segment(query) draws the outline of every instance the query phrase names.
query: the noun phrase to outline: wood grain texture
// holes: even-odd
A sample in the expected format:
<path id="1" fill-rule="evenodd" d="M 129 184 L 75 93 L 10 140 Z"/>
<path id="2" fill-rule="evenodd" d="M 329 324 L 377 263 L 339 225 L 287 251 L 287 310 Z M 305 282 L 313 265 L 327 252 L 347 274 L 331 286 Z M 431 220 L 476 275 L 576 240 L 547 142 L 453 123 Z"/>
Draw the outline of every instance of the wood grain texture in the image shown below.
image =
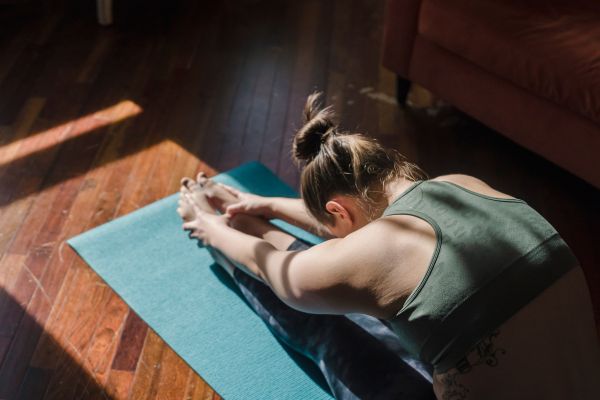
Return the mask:
<path id="1" fill-rule="evenodd" d="M 304 0 L 290 3 L 275 0 L 150 2 L 140 12 L 136 2 L 116 2 L 114 27 L 104 28 L 96 24 L 93 2 L 54 0 L 51 7 L 25 8 L 0 16 L 0 399 L 220 399 L 219 395 L 179 357 L 64 243 L 68 238 L 133 211 L 178 190 L 181 176 L 194 176 L 200 169 L 211 175 L 245 161 L 260 160 L 294 188 L 298 186 L 300 174 L 289 158 L 293 131 L 300 126 L 302 107 L 308 93 L 320 89 L 339 113 L 342 129 L 362 131 L 397 149 L 433 176 L 451 173 L 474 174 L 500 190 L 525 200 L 554 225 L 581 261 L 591 289 L 597 320 L 600 316 L 600 193 L 584 182 L 452 109 L 401 110 L 394 101 L 395 76 L 381 66 L 383 3 L 366 0 Z"/>

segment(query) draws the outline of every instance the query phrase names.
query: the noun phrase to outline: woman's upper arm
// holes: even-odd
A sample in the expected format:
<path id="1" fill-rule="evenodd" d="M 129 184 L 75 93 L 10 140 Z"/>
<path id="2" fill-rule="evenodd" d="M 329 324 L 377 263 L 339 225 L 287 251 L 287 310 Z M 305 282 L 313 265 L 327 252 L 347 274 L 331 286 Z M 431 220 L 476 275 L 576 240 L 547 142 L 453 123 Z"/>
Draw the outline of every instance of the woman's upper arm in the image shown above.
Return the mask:
<path id="1" fill-rule="evenodd" d="M 368 313 L 375 301 L 373 292 L 364 282 L 365 269 L 369 268 L 369 264 L 377 258 L 371 253 L 372 246 L 357 245 L 357 238 L 346 238 L 329 240 L 303 251 L 295 252 L 276 251 L 279 253 L 266 258 L 263 263 L 266 280 L 275 293 L 288 305 L 301 311 L 316 314 L 344 314 L 354 312 Z"/>

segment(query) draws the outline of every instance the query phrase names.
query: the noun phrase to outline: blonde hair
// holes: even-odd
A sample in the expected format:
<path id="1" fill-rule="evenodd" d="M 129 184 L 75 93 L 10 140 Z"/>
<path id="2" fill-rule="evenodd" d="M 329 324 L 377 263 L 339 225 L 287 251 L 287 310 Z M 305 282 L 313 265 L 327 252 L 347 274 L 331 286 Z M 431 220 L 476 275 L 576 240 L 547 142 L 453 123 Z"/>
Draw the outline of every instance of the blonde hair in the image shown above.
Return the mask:
<path id="1" fill-rule="evenodd" d="M 376 218 L 375 212 L 383 200 L 387 184 L 397 178 L 404 177 L 412 181 L 428 179 L 428 175 L 415 164 L 408 162 L 406 158 L 396 150 L 385 148 L 374 139 L 358 133 L 340 131 L 335 120 L 335 114 L 331 106 L 323 108 L 320 103 L 322 93 L 316 91 L 307 98 L 303 114 L 304 124 L 295 134 L 292 147 L 292 154 L 296 164 L 302 167 L 300 192 L 309 212 L 320 222 L 333 223 L 333 217 L 325 208 L 326 203 L 335 195 L 345 195 L 357 198 L 361 207 L 370 220 Z"/>

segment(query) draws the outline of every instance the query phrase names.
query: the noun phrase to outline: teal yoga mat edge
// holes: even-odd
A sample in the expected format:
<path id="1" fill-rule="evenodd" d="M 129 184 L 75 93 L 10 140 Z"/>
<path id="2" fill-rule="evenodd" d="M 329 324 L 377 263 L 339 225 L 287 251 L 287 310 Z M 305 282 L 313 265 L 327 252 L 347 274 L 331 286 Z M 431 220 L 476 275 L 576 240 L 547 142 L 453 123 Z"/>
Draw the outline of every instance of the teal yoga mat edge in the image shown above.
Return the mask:
<path id="1" fill-rule="evenodd" d="M 136 312 L 137 316 L 151 329 L 152 329 L 159 338 L 179 357 L 184 361 L 187 366 L 199 375 L 201 373 L 195 369 L 186 359 L 185 355 L 180 352 L 176 349 L 172 347 L 159 331 L 153 328 L 149 321 L 141 315 Z M 83 254 L 77 249 L 78 245 L 76 240 L 74 245 L 73 240 L 81 235 L 78 235 L 66 241 L 74 252 L 83 260 L 87 263 L 87 262 Z M 116 295 L 132 310 L 135 312 L 134 306 L 125 298 L 120 295 L 119 292 L 113 290 Z M 88 264 L 91 269 L 95 271 L 106 284 L 111 288 L 110 282 L 107 281 L 92 265 Z M 201 376 L 203 379 L 205 384 L 222 397 L 221 393 L 206 380 Z M 140 351 L 143 351 L 143 347 Z M 164 198 L 163 200 L 168 198 Z"/>
<path id="2" fill-rule="evenodd" d="M 135 223 L 146 215 L 176 201 L 177 193 L 150 204 L 127 215 L 117 218 L 110 222 L 102 225 L 69 239 L 67 242 L 81 258 L 87 262 L 87 257 L 78 249 L 85 247 L 96 237 L 109 234 L 113 221 L 119 224 L 128 223 Z M 237 178 L 242 177 L 250 171 L 258 176 L 262 176 L 268 181 L 273 179 L 279 185 L 276 189 L 281 196 L 293 197 L 297 194 L 288 186 L 276 178 L 274 174 L 261 164 L 257 163 L 249 163 L 220 175 L 215 179 L 235 186 Z M 187 356 L 183 354 L 166 339 L 161 330 L 154 327 L 152 322 L 147 320 L 142 313 L 138 313 L 143 320 L 180 356 L 184 359 L 191 368 L 200 373 L 216 392 L 222 395 L 221 389 L 215 387 L 211 381 L 211 377 L 196 368 L 187 360 Z M 281 221 L 273 221 L 276 225 L 310 243 L 317 243 L 323 240 L 317 237 Z M 93 263 L 88 263 L 112 288 L 115 283 L 113 279 L 107 280 L 103 274 L 94 267 Z M 117 290 L 114 291 L 135 311 L 137 304 L 133 304 Z M 317 398 L 331 398 L 323 393 L 307 390 Z M 320 382 L 321 388 L 327 390 Z M 247 398 L 262 398 L 251 396 Z M 258 193 L 268 195 L 270 193 Z"/>
<path id="3" fill-rule="evenodd" d="M 316 367 L 317 366 L 312 365 L 312 361 L 303 355 L 300 354 L 289 348 L 290 357 L 296 358 L 298 363 L 304 365 L 305 372 L 314 379 L 316 383 L 322 387 L 324 391 L 328 393 L 328 396 L 323 399 L 333 399 L 326 382 Z M 181 353 L 171 346 L 167 340 L 161 335 L 160 331 L 154 329 L 149 322 L 142 316 L 138 314 L 138 318 L 139 318 L 154 331 L 157 336 L 176 354 L 186 363 L 186 365 L 199 375 L 200 375 L 200 371 L 199 371 L 187 361 L 185 355 Z M 210 387 L 215 392 L 225 399 L 225 397 L 201 375 L 201 377 L 206 385 Z M 118 297 L 131 309 L 135 311 L 134 307 L 124 298 L 117 292 L 115 291 Z M 81 259 L 85 261 L 85 259 L 75 246 L 69 243 L 69 245 Z M 104 282 L 108 284 L 108 282 L 101 276 Z M 92 266 L 88 264 L 95 272 L 97 272 Z M 281 344 L 285 346 L 285 342 Z M 308 400 L 313 400 L 312 398 Z"/>

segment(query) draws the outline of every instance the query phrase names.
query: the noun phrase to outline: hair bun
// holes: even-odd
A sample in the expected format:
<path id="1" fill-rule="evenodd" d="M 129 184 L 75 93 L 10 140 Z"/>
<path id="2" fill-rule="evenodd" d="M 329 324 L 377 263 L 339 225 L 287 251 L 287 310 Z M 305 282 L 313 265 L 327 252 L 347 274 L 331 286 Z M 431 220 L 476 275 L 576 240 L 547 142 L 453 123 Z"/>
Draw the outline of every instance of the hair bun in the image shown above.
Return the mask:
<path id="1" fill-rule="evenodd" d="M 317 156 L 323 143 L 329 134 L 333 133 L 337 127 L 335 120 L 335 114 L 331 106 L 323 108 L 320 101 L 322 96 L 322 92 L 315 92 L 308 96 L 304 109 L 303 116 L 303 121 L 304 125 L 296 132 L 293 142 L 293 157 L 298 164 L 303 161 L 309 162 Z"/>

